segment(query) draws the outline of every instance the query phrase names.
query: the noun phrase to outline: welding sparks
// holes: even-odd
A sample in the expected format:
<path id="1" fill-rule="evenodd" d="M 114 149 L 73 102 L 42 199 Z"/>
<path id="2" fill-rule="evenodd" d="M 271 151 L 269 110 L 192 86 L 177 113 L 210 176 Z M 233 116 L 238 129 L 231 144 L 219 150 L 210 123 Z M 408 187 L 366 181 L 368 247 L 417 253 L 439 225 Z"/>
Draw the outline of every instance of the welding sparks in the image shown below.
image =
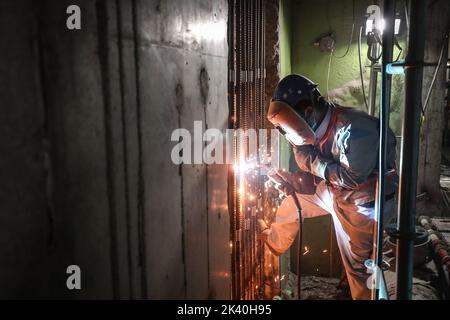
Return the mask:
<path id="1" fill-rule="evenodd" d="M 253 163 L 246 162 L 242 162 L 238 164 L 236 162 L 233 166 L 233 169 L 235 173 L 238 173 L 245 174 L 250 170 L 255 169 L 257 166 Z"/>
<path id="2" fill-rule="evenodd" d="M 305 250 L 303 254 L 304 255 L 308 254 L 310 252 L 307 246 L 305 246 Z"/>

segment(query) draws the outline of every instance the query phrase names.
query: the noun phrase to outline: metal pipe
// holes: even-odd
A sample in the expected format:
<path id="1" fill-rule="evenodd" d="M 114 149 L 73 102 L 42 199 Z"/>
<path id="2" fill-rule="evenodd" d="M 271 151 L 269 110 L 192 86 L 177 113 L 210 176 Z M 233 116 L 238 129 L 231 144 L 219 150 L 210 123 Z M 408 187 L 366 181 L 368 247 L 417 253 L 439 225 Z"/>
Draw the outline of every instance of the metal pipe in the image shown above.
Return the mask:
<path id="1" fill-rule="evenodd" d="M 396 271 L 397 275 L 396 294 L 396 300 L 410 300 L 412 295 L 413 251 L 413 236 L 415 232 L 416 193 L 417 186 L 419 141 L 422 94 L 422 88 L 423 68 L 421 64 L 424 58 L 425 32 L 425 20 L 428 1 L 418 0 L 412 0 L 410 6 L 410 25 L 408 47 L 408 53 L 406 59 L 406 65 L 414 66 L 405 69 L 405 116 L 403 124 L 402 135 L 400 181 L 398 208 L 397 235 L 397 255 Z"/>
<path id="2" fill-rule="evenodd" d="M 372 62 L 370 69 L 369 95 L 369 103 L 368 114 L 372 116 L 375 114 L 376 104 L 377 89 L 378 75 L 378 71 L 376 68 L 376 62 Z M 373 53 L 372 51 L 373 55 L 374 58 L 378 57 L 378 44 L 374 44 Z"/>
<path id="3" fill-rule="evenodd" d="M 385 29 L 382 38 L 382 63 L 380 107 L 380 114 L 379 118 L 380 126 L 379 155 L 379 171 L 377 187 L 377 194 L 376 217 L 374 225 L 374 260 L 377 267 L 374 271 L 379 272 L 382 264 L 383 219 L 385 207 L 385 191 L 387 142 L 388 135 L 391 91 L 391 80 L 392 76 L 386 72 L 386 66 L 393 61 L 394 30 L 395 12 L 395 0 L 384 0 L 383 14 L 385 22 Z M 379 285 L 373 286 L 372 295 L 372 300 L 378 300 L 379 296 Z"/>

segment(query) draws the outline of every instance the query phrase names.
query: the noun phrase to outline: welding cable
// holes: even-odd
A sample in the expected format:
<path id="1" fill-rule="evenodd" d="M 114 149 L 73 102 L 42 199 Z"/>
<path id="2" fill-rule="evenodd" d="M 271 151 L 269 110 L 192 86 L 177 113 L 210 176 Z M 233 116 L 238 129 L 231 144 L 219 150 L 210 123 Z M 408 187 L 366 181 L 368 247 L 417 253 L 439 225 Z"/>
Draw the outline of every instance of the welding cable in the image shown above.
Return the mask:
<path id="1" fill-rule="evenodd" d="M 297 261 L 297 292 L 298 300 L 302 299 L 301 298 L 301 274 L 302 252 L 303 241 L 302 214 L 302 209 L 300 203 L 296 194 L 295 191 L 292 193 L 292 197 L 294 201 L 297 210 L 299 229 L 298 240 Z"/>
<path id="2" fill-rule="evenodd" d="M 365 91 L 363 75 L 362 63 L 361 54 L 361 46 L 363 26 L 360 27 L 358 42 L 358 58 L 359 62 L 360 76 L 362 92 L 365 105 L 367 112 L 369 109 Z"/>

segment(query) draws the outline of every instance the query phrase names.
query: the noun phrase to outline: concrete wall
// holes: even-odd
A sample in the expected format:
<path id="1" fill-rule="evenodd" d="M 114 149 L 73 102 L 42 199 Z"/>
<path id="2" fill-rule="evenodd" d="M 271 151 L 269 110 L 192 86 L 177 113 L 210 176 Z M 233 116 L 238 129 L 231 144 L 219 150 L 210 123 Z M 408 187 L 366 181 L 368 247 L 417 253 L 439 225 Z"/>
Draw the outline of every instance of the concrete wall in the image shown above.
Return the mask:
<path id="1" fill-rule="evenodd" d="M 226 39 L 227 1 L 194 1 L 108 0 L 46 1 L 1 1 L 0 14 L 1 59 L 0 96 L 2 108 L 0 146 L 0 173 L 2 184 L 0 188 L 0 298 L 43 298 L 52 297 L 77 298 L 228 298 L 230 282 L 229 226 L 227 202 L 227 169 L 222 166 L 189 165 L 177 166 L 169 159 L 174 143 L 169 140 L 173 130 L 182 127 L 192 130 L 193 120 L 202 120 L 205 127 L 225 129 L 228 117 L 227 92 L 227 44 Z M 66 7 L 71 4 L 80 5 L 82 12 L 82 31 L 69 31 L 66 27 Z M 66 290 L 66 266 L 78 264 L 82 271 L 82 291 Z"/>

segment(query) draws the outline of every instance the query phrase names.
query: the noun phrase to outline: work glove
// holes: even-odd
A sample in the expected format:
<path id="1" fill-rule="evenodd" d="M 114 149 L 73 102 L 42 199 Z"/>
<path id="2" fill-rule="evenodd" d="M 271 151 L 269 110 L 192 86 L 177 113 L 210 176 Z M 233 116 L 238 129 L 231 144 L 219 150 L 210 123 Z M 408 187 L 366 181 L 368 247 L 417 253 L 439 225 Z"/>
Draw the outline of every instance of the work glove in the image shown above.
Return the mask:
<path id="1" fill-rule="evenodd" d="M 326 169 L 328 161 L 322 158 L 317 148 L 311 145 L 305 145 L 301 146 L 295 146 L 294 151 L 295 159 L 298 166 L 302 171 L 309 173 L 322 179 L 326 180 Z"/>
<path id="2" fill-rule="evenodd" d="M 294 241 L 298 232 L 298 217 L 292 197 L 286 197 L 283 201 L 276 214 L 275 221 L 269 225 L 262 219 L 258 219 L 258 239 L 265 242 L 273 254 L 278 256 L 287 251 Z"/>

